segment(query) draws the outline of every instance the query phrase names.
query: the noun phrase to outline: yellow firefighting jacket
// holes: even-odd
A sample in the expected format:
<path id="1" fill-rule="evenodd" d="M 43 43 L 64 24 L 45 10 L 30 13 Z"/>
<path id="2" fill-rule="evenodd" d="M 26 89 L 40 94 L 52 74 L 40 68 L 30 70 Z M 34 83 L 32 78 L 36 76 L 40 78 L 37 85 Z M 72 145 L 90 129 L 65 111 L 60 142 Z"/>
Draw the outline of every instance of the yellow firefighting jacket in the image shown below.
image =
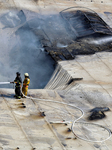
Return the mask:
<path id="1" fill-rule="evenodd" d="M 25 78 L 23 82 L 23 87 L 28 88 L 30 81 L 30 79 L 29 78 Z"/>

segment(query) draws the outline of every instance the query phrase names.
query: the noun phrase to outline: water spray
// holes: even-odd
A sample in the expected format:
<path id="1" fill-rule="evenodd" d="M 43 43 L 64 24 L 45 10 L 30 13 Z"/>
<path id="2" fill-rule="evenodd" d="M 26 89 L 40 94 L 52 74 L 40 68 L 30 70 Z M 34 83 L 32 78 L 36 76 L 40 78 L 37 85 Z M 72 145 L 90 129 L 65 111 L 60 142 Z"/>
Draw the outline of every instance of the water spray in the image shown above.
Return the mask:
<path id="1" fill-rule="evenodd" d="M 93 44 L 100 45 L 110 42 L 112 42 L 112 36 L 110 37 L 106 37 L 94 39 L 85 39 L 85 43 L 86 42 L 90 44 Z"/>
<path id="2" fill-rule="evenodd" d="M 12 84 L 13 83 L 13 90 L 14 88 L 14 82 L 4 82 L 0 82 L 0 85 Z"/>
<path id="3" fill-rule="evenodd" d="M 11 84 L 11 82 L 0 82 L 0 84 Z"/>

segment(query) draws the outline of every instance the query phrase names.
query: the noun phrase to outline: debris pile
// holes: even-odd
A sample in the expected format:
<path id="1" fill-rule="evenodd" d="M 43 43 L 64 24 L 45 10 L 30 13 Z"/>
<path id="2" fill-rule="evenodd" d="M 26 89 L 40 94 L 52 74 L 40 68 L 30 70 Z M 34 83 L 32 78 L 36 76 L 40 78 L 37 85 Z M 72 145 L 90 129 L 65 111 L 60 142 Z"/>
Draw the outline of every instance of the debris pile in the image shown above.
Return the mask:
<path id="1" fill-rule="evenodd" d="M 107 107 L 97 107 L 95 108 L 90 111 L 91 113 L 91 114 L 88 119 L 91 120 L 102 119 L 107 116 L 103 113 L 106 111 L 110 111 L 111 110 Z"/>

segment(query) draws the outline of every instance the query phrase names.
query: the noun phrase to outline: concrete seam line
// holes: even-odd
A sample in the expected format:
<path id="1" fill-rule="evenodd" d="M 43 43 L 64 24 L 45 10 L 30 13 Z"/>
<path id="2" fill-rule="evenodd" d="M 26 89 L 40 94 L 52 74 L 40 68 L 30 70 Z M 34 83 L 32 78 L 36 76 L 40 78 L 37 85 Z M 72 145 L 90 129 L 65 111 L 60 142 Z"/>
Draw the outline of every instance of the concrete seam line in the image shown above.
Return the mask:
<path id="1" fill-rule="evenodd" d="M 15 121 L 22 132 L 23 134 L 26 138 L 29 143 L 29 145 L 33 148 L 34 148 L 33 145 L 30 140 L 21 126 L 18 122 L 15 116 L 12 111 L 12 110 L 8 104 L 5 98 L 2 96 L 5 102 L 11 113 Z"/>
<path id="2" fill-rule="evenodd" d="M 78 138 L 85 141 L 90 142 L 103 142 L 107 140 L 111 137 L 111 130 L 101 125 L 87 122 L 81 122 L 77 121 L 80 120 L 84 115 L 84 111 L 80 108 L 74 105 L 63 102 L 56 101 L 50 100 L 45 99 L 33 98 L 26 96 L 23 94 L 25 97 L 33 100 L 42 101 L 50 102 L 57 103 L 70 106 L 75 108 L 81 111 L 82 115 L 80 117 L 73 121 L 71 128 L 74 135 Z M 102 128 L 103 128 L 108 131 L 109 135 L 106 139 L 99 141 L 95 141 L 86 139 L 76 135 L 73 128 L 74 128 L 74 124 L 78 122 L 79 123 L 94 125 Z"/>

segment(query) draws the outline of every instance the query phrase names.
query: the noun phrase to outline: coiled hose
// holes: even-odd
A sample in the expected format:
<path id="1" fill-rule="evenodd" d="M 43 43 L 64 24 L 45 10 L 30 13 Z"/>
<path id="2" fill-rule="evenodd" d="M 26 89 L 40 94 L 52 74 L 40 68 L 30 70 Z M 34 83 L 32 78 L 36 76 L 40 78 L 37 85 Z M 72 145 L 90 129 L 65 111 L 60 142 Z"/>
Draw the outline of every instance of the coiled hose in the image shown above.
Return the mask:
<path id="1" fill-rule="evenodd" d="M 62 102 L 51 100 L 44 99 L 34 98 L 26 96 L 23 94 L 24 97 L 32 100 L 42 101 L 46 102 L 50 102 L 66 105 L 72 107 L 81 111 L 82 115 L 78 118 L 72 122 L 71 128 L 72 132 L 75 136 L 75 137 L 88 142 L 104 142 L 110 138 L 111 136 L 111 130 L 101 125 L 87 122 L 83 122 L 79 121 L 81 122 L 77 121 L 80 120 L 84 115 L 84 111 L 80 108 L 74 105 L 63 102 Z M 104 129 L 108 131 L 109 134 L 107 138 L 103 140 L 97 141 L 99 140 L 91 140 L 83 138 L 75 134 L 74 127 L 75 123 L 79 123 L 88 125 L 89 124 L 96 126 L 97 126 Z"/>

